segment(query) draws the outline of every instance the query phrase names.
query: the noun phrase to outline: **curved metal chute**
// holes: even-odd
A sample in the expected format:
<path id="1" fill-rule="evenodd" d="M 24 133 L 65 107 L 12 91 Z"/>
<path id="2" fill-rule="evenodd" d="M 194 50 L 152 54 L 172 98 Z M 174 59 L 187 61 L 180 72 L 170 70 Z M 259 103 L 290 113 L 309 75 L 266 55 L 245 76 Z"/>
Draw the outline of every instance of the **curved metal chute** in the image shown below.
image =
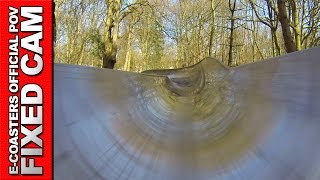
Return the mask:
<path id="1" fill-rule="evenodd" d="M 215 59 L 208 58 L 191 67 L 173 70 L 159 70 L 136 73 L 69 65 L 55 64 L 54 69 L 54 174 L 56 179 L 105 179 L 109 180 L 116 179 L 189 180 L 216 179 L 271 180 L 299 180 L 303 179 L 314 180 L 320 179 L 320 48 L 314 48 L 263 61 L 228 69 Z"/>

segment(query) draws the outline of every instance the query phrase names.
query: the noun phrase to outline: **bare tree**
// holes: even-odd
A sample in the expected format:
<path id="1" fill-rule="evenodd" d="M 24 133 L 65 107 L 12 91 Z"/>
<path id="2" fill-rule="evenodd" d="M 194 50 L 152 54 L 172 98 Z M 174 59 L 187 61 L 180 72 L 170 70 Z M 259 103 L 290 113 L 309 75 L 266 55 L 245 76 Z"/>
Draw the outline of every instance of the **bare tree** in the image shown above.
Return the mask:
<path id="1" fill-rule="evenodd" d="M 228 62 L 228 66 L 234 66 L 235 64 L 234 60 L 233 59 L 233 55 L 234 39 L 235 22 L 236 0 L 232 0 L 234 1 L 232 3 L 231 0 L 229 0 L 229 5 L 230 17 L 230 28 L 229 45 Z"/>
<path id="2" fill-rule="evenodd" d="M 283 37 L 286 50 L 289 53 L 297 50 L 296 46 L 291 35 L 290 26 L 290 22 L 288 18 L 286 9 L 285 0 L 277 0 L 278 9 L 279 19 L 279 20 L 281 24 Z"/>
<path id="3" fill-rule="evenodd" d="M 292 19 L 293 23 L 292 25 L 293 29 L 295 42 L 296 48 L 297 51 L 301 50 L 301 36 L 300 32 L 301 34 L 300 28 L 299 15 L 296 2 L 294 1 L 296 0 L 288 0 L 291 8 Z"/>
<path id="4" fill-rule="evenodd" d="M 103 60 L 103 67 L 113 69 L 116 62 L 117 51 L 118 49 L 118 45 L 117 43 L 119 30 L 120 16 L 120 12 L 122 1 L 120 0 L 106 0 L 107 6 L 108 7 L 106 20 L 105 33 L 105 50 Z"/>
<path id="5" fill-rule="evenodd" d="M 280 45 L 279 44 L 277 35 L 278 23 L 278 13 L 275 7 L 275 5 L 273 1 L 271 0 L 265 0 L 265 2 L 267 5 L 268 6 L 264 9 L 267 9 L 267 15 L 263 17 L 260 14 L 261 11 L 265 14 L 264 10 L 257 10 L 257 7 L 261 7 L 259 4 L 259 6 L 253 1 L 255 0 L 249 0 L 249 2 L 259 22 L 265 25 L 270 28 L 272 38 L 272 42 L 273 56 L 280 55 L 281 51 Z"/>
<path id="6" fill-rule="evenodd" d="M 211 0 L 211 18 L 212 16 L 211 25 L 210 33 L 209 46 L 209 53 L 208 51 L 209 56 L 212 56 L 213 41 L 215 30 L 215 13 L 217 6 L 215 0 Z"/>
<path id="7" fill-rule="evenodd" d="M 226 65 L 235 66 L 280 55 L 284 53 L 320 45 L 320 5 L 319 0 L 230 0 L 226 1 L 220 0 L 166 0 L 55 0 L 55 17 L 54 40 L 55 62 L 119 69 L 129 71 L 141 71 L 149 69 L 170 68 L 175 68 L 188 66 L 198 62 L 206 56 L 212 56 L 222 60 Z"/>

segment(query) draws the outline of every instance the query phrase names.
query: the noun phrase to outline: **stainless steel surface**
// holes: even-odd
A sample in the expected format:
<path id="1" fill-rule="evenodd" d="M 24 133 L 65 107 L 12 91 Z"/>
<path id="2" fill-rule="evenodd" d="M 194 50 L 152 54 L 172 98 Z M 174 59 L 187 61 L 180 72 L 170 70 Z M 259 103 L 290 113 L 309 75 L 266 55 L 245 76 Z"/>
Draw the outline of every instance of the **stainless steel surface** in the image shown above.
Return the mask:
<path id="1" fill-rule="evenodd" d="M 226 179 L 261 180 L 320 180 L 320 48 L 314 48 L 264 61 L 234 68 L 225 68 L 219 61 L 209 58 L 194 66 L 185 69 L 149 71 L 142 74 L 68 65 L 54 64 L 54 177 L 59 180 L 102 179 L 111 180 L 115 179 L 178 180 Z"/>

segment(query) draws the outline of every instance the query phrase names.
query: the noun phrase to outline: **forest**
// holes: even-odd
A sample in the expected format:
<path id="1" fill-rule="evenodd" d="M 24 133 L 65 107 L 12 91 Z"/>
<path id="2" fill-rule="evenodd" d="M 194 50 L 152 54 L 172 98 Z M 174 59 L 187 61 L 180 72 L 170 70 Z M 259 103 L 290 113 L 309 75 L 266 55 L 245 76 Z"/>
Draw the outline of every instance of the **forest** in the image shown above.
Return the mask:
<path id="1" fill-rule="evenodd" d="M 126 71 L 140 72 L 151 69 L 170 69 L 191 66 L 206 57 L 212 57 L 231 67 L 263 60 L 288 53 L 314 47 L 320 45 L 320 5 L 319 0 L 55 0 L 54 15 L 54 42 L 55 62 L 114 69 Z"/>

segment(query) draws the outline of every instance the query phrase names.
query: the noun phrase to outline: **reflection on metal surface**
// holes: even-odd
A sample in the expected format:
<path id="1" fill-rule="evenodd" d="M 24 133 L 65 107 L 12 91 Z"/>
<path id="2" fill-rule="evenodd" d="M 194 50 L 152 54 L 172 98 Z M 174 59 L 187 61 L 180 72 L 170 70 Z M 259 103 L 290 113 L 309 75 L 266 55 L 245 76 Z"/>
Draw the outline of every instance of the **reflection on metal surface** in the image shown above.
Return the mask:
<path id="1" fill-rule="evenodd" d="M 143 73 L 134 73 L 67 65 L 55 64 L 54 71 L 54 173 L 56 179 L 104 179 L 111 180 L 116 179 L 189 180 L 213 179 L 274 180 L 299 180 L 303 179 L 320 180 L 320 48 L 314 48 L 261 62 L 233 68 L 224 67 L 219 61 L 209 58 L 196 65 L 185 69 L 147 71 Z"/>

